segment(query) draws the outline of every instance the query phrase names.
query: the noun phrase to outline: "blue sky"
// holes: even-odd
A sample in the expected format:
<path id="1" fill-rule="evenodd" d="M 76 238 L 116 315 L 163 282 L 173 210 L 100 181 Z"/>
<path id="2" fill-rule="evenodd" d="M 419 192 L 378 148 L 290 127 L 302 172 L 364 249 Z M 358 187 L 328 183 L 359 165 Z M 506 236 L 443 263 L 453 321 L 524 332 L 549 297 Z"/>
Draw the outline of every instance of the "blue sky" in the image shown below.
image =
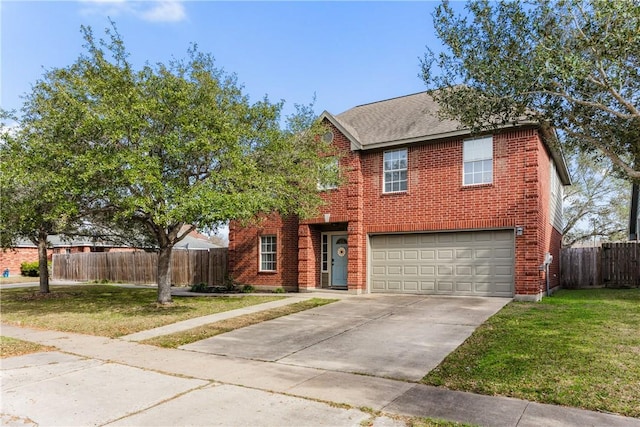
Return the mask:
<path id="1" fill-rule="evenodd" d="M 173 57 L 184 58 L 190 43 L 197 43 L 200 50 L 214 55 L 218 66 L 236 74 L 254 102 L 267 94 L 272 101 L 286 100 L 285 114 L 292 112 L 294 103 L 308 104 L 316 93 L 315 111 L 320 114 L 324 109 L 336 114 L 361 104 L 422 91 L 426 88 L 419 78 L 420 61 L 427 45 L 437 52 L 441 44 L 434 34 L 431 14 L 438 2 L 299 2 L 127 1 L 123 0 L 45 1 L 21 1 L 4 0 L 0 3 L 1 53 L 1 106 L 5 109 L 19 109 L 21 97 L 46 69 L 70 65 L 82 51 L 81 25 L 90 25 L 97 36 L 103 36 L 110 17 L 115 21 L 135 64 L 166 62 Z"/>

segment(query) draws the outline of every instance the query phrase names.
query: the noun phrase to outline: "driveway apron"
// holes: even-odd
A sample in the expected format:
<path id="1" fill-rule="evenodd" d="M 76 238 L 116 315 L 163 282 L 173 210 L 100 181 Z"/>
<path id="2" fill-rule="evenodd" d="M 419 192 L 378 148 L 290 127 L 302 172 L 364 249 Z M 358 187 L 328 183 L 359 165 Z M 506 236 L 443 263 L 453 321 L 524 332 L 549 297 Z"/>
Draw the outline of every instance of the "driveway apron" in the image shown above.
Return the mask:
<path id="1" fill-rule="evenodd" d="M 468 338 L 476 328 L 511 300 L 506 298 L 373 295 L 347 299 L 331 304 L 244 328 L 181 347 L 186 350 L 294 365 L 413 381 L 417 381 L 434 368 L 452 351 Z"/>

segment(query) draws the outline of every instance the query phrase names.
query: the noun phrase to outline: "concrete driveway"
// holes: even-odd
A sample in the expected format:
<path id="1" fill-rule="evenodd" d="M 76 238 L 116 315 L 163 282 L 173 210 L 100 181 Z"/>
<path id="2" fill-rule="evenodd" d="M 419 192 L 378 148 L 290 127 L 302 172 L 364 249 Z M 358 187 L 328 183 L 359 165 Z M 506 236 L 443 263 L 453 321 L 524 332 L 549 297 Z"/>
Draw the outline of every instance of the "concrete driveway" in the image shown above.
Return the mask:
<path id="1" fill-rule="evenodd" d="M 356 373 L 404 380 L 417 381 L 434 368 L 452 351 L 468 338 L 476 328 L 511 300 L 506 298 L 371 295 L 344 299 L 335 303 L 258 324 L 181 347 L 185 350 L 329 370 Z"/>

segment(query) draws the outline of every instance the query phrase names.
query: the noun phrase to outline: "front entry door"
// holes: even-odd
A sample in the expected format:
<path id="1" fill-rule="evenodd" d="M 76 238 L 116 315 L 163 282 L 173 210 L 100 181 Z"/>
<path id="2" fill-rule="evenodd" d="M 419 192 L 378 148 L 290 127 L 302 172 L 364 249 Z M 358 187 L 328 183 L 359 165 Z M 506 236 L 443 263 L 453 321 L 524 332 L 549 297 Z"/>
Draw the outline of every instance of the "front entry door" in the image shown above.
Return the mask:
<path id="1" fill-rule="evenodd" d="M 340 287 L 347 287 L 347 274 L 348 254 L 347 235 L 333 235 L 331 241 L 332 245 L 331 255 L 332 259 L 331 274 L 331 286 Z"/>

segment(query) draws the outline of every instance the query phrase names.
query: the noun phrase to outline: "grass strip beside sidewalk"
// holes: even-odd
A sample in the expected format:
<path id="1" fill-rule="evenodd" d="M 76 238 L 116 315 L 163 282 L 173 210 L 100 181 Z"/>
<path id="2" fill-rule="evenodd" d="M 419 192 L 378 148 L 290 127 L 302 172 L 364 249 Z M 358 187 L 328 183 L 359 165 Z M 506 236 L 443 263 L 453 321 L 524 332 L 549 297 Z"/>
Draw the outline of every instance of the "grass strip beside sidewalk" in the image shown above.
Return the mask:
<path id="1" fill-rule="evenodd" d="M 50 294 L 41 294 L 32 288 L 3 289 L 0 298 L 0 307 L 2 314 L 2 322 L 13 325 L 109 337 L 114 338 L 166 325 L 184 320 L 277 300 L 286 297 L 249 295 L 235 296 L 173 297 L 174 304 L 166 308 L 156 305 L 157 289 L 128 288 L 110 285 L 76 285 L 74 286 L 52 286 Z"/>
<path id="2" fill-rule="evenodd" d="M 597 289 L 593 290 L 562 290 L 538 303 L 526 303 L 512 302 L 477 329 L 465 343 L 452 353 L 435 369 L 422 379 L 423 383 L 458 390 L 490 395 L 501 395 L 545 403 L 578 407 L 596 411 L 611 412 L 633 417 L 640 417 L 640 289 Z"/>
<path id="3" fill-rule="evenodd" d="M 337 301 L 337 299 L 329 299 L 314 298 L 307 300 L 298 302 L 281 307 L 266 310 L 236 317 L 205 325 L 185 331 L 160 336 L 141 341 L 141 343 L 153 345 L 168 348 L 174 348 L 248 326 L 324 305 Z"/>
<path id="4" fill-rule="evenodd" d="M 46 346 L 35 343 L 4 336 L 0 336 L 0 358 L 5 358 L 24 355 L 32 353 L 51 351 L 55 350 L 55 347 Z"/>

